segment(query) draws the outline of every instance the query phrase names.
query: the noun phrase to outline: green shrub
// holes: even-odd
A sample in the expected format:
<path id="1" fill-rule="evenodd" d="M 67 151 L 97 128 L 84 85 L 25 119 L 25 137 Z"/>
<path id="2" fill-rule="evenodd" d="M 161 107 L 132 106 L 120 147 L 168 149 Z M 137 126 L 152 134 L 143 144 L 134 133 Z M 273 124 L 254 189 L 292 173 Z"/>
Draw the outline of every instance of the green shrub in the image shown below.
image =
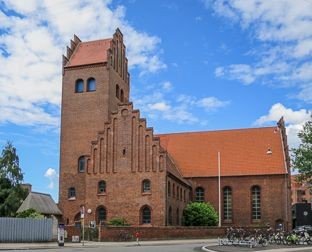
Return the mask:
<path id="1" fill-rule="evenodd" d="M 37 210 L 31 208 L 26 210 L 22 212 L 21 212 L 16 215 L 17 218 L 31 218 L 40 219 L 44 218 L 44 216 L 36 211 Z"/>
<path id="2" fill-rule="evenodd" d="M 129 225 L 126 220 L 125 218 L 117 217 L 113 218 L 108 222 L 109 225 L 120 226 L 129 226 Z"/>
<path id="3" fill-rule="evenodd" d="M 188 204 L 184 210 L 183 215 L 184 221 L 184 225 L 189 226 L 216 226 L 218 222 L 218 214 L 210 203 L 200 202 L 192 202 Z"/>

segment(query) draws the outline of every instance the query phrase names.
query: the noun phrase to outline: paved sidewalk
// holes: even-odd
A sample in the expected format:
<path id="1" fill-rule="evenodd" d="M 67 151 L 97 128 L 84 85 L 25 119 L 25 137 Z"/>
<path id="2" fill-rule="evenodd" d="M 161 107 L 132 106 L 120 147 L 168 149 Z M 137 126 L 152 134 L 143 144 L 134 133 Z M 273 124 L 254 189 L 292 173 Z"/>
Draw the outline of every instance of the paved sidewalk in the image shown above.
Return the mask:
<path id="1" fill-rule="evenodd" d="M 40 249 L 59 248 L 57 242 L 44 242 L 40 243 L 0 243 L 0 250 L 21 250 L 36 249 Z M 139 242 L 141 246 L 164 245 L 184 244 L 201 243 L 204 245 L 210 244 L 212 245 L 216 245 L 218 241 L 217 239 L 187 239 L 183 240 L 161 240 L 141 241 Z M 64 247 L 78 248 L 85 247 L 95 247 L 116 246 L 126 246 L 137 245 L 137 241 L 119 242 L 97 242 L 85 241 L 84 246 L 80 243 L 65 242 Z"/>

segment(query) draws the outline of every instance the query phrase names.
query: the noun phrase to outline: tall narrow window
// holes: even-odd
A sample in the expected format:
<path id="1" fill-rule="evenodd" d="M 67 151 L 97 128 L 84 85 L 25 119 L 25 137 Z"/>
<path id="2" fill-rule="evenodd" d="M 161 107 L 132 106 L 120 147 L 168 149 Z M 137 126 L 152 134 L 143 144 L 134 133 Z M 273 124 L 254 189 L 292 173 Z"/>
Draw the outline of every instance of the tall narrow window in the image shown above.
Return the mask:
<path id="1" fill-rule="evenodd" d="M 171 225 L 173 224 L 173 220 L 172 222 L 173 219 L 172 212 L 172 207 L 170 206 L 168 210 L 168 224 Z"/>
<path id="2" fill-rule="evenodd" d="M 70 187 L 68 190 L 68 199 L 75 199 L 76 197 L 76 192 L 74 187 Z"/>
<path id="3" fill-rule="evenodd" d="M 180 194 L 179 195 L 180 189 L 179 191 L 179 186 L 177 186 L 177 200 L 179 200 Z"/>
<path id="4" fill-rule="evenodd" d="M 120 94 L 120 98 L 121 102 L 124 102 L 124 92 L 121 88 Z"/>
<path id="5" fill-rule="evenodd" d="M 146 179 L 144 181 L 143 179 L 142 186 L 142 190 L 143 194 L 145 192 L 150 192 L 151 190 L 151 184 L 150 180 Z"/>
<path id="6" fill-rule="evenodd" d="M 167 187 L 168 191 L 168 196 L 171 196 L 171 184 L 169 180 L 168 182 L 168 189 Z"/>
<path id="7" fill-rule="evenodd" d="M 82 79 L 78 79 L 77 81 L 76 79 L 75 88 L 75 92 L 78 93 L 82 93 L 84 90 L 84 83 Z"/>
<path id="8" fill-rule="evenodd" d="M 172 196 L 175 197 L 175 184 L 173 182 L 172 189 Z"/>
<path id="9" fill-rule="evenodd" d="M 101 194 L 105 193 L 106 191 L 106 182 L 103 180 L 102 180 L 98 182 L 98 193 Z"/>
<path id="10" fill-rule="evenodd" d="M 198 202 L 204 202 L 204 189 L 201 187 L 197 187 L 195 190 L 195 201 Z"/>
<path id="11" fill-rule="evenodd" d="M 120 90 L 119 85 L 116 85 L 116 96 L 119 100 L 120 96 Z"/>
<path id="12" fill-rule="evenodd" d="M 96 91 L 96 80 L 93 78 L 89 78 L 87 82 L 87 91 L 89 92 Z"/>
<path id="13" fill-rule="evenodd" d="M 251 190 L 252 198 L 252 220 L 260 220 L 261 218 L 261 190 L 259 186 L 253 186 Z"/>
<path id="14" fill-rule="evenodd" d="M 180 225 L 180 217 L 179 208 L 177 208 L 176 213 L 176 225 Z"/>
<path id="15" fill-rule="evenodd" d="M 151 210 L 148 206 L 144 206 L 141 210 L 141 223 L 144 224 L 150 224 L 151 222 Z"/>
<path id="16" fill-rule="evenodd" d="M 78 172 L 83 173 L 81 172 L 85 172 L 86 165 L 86 161 L 85 156 L 80 156 L 78 160 Z"/>
<path id="17" fill-rule="evenodd" d="M 224 220 L 228 221 L 232 221 L 232 189 L 229 187 L 225 187 L 223 190 L 223 216 Z"/>
<path id="18" fill-rule="evenodd" d="M 97 219 L 97 223 L 99 223 L 106 220 L 107 216 L 106 208 L 104 206 L 100 206 L 97 208 L 96 215 Z"/>

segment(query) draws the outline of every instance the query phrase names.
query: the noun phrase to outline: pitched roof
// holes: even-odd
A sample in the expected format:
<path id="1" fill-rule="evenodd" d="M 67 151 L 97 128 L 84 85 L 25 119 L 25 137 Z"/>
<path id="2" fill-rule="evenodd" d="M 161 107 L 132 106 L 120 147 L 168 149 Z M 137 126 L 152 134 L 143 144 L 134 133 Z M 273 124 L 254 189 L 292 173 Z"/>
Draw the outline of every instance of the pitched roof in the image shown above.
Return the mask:
<path id="1" fill-rule="evenodd" d="M 111 38 L 107 39 L 105 39 L 93 41 L 83 42 L 79 42 L 65 67 L 69 67 L 87 65 L 107 62 L 107 50 L 110 48 Z"/>
<path id="2" fill-rule="evenodd" d="M 51 195 L 47 194 L 40 193 L 34 192 L 30 192 L 17 211 L 19 213 L 31 208 L 35 209 L 38 212 L 42 214 L 57 215 L 62 215 L 62 213 L 52 198 Z"/>
<path id="3" fill-rule="evenodd" d="M 161 146 L 166 150 L 179 168 L 184 177 L 197 177 L 218 176 L 218 152 L 220 152 L 220 164 L 221 176 L 263 175 L 264 174 L 284 174 L 288 172 L 285 166 L 282 139 L 279 127 L 267 127 L 265 128 L 259 128 L 231 130 L 181 133 L 165 134 L 158 135 L 160 139 Z M 272 153 L 270 155 L 266 152 L 270 149 Z"/>

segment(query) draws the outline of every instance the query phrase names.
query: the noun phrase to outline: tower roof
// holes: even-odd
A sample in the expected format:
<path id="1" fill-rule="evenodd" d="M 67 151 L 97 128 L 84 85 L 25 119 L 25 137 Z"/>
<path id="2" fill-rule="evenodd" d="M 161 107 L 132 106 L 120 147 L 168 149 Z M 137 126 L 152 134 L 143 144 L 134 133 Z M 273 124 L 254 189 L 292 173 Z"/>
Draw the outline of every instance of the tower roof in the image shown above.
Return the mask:
<path id="1" fill-rule="evenodd" d="M 93 41 L 83 42 L 79 42 L 77 46 L 75 48 L 72 54 L 69 58 L 67 63 L 64 67 L 69 67 L 87 65 L 100 63 L 104 63 L 108 61 L 107 55 L 108 55 L 107 51 L 110 47 L 110 45 L 112 40 L 110 37 L 109 39 L 105 39 Z"/>
<path id="2" fill-rule="evenodd" d="M 170 155 L 179 168 L 184 177 L 201 177 L 218 176 L 218 152 L 220 152 L 220 158 L 221 176 L 236 176 L 255 175 L 278 174 L 283 174 L 287 173 L 287 169 L 285 165 L 283 149 L 283 144 L 279 127 L 267 127 L 265 128 L 258 128 L 201 132 L 168 134 L 158 135 L 160 138 L 161 146 L 168 151 Z"/>

